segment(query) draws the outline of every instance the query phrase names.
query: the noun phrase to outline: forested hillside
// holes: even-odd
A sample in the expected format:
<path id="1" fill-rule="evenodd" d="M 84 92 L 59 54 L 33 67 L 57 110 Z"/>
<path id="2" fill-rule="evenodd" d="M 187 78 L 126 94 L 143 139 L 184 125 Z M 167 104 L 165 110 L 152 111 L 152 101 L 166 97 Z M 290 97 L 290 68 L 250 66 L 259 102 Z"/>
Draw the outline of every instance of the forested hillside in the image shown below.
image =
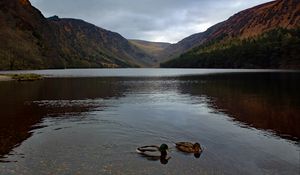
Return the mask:
<path id="1" fill-rule="evenodd" d="M 300 0 L 276 0 L 247 9 L 234 15 L 227 20 L 210 27 L 207 31 L 192 35 L 175 44 L 169 46 L 164 52 L 161 59 L 167 61 L 161 64 L 162 67 L 185 67 L 218 68 L 299 68 L 299 41 L 300 15 Z"/>
<path id="2" fill-rule="evenodd" d="M 243 39 L 231 38 L 226 35 L 200 46 L 195 48 L 176 59 L 161 64 L 161 67 L 192 68 L 291 68 L 289 69 L 300 68 L 300 29 L 285 29 L 279 28 L 265 33 L 258 37 Z"/>

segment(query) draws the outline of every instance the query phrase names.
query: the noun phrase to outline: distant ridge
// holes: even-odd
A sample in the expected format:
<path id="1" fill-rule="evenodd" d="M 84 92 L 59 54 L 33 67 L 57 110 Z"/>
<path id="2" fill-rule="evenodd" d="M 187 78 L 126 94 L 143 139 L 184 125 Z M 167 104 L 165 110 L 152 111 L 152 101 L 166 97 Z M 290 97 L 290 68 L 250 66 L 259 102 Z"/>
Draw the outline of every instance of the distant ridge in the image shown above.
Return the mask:
<path id="1" fill-rule="evenodd" d="M 134 39 L 129 40 L 131 44 L 132 44 L 139 48 L 149 55 L 151 55 L 155 58 L 157 58 L 167 47 L 171 45 L 170 43 L 162 42 L 154 42 L 139 40 L 132 40 Z M 155 59 L 155 64 L 156 62 L 158 67 L 159 60 Z"/>

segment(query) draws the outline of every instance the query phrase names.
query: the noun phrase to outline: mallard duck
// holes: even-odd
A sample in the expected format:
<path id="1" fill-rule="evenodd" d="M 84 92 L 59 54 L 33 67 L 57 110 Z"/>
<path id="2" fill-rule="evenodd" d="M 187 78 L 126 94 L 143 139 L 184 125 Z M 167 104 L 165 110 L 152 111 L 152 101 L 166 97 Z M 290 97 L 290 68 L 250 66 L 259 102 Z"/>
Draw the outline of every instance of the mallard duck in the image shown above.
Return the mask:
<path id="1" fill-rule="evenodd" d="M 147 146 L 143 146 L 136 149 L 137 153 L 141 154 L 149 160 L 155 160 L 153 161 L 159 160 L 163 164 L 167 164 L 170 157 L 167 158 L 167 155 L 168 145 L 164 144 L 163 143 L 160 147 L 155 145 Z"/>
<path id="2" fill-rule="evenodd" d="M 195 143 L 195 144 L 188 142 L 176 142 L 178 143 L 174 143 L 176 144 L 176 148 L 180 151 L 187 153 L 194 153 L 194 156 L 197 158 L 199 158 L 202 151 L 202 149 L 199 143 Z"/>

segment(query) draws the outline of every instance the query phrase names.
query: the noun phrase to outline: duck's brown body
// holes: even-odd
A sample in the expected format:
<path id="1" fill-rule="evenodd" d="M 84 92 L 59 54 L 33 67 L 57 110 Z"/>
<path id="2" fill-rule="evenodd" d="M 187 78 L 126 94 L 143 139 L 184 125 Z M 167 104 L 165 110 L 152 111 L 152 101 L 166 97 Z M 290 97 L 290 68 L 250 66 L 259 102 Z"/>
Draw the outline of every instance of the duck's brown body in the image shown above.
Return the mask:
<path id="1" fill-rule="evenodd" d="M 190 153 L 198 153 L 202 152 L 202 151 L 201 147 L 199 143 L 195 143 L 195 144 L 188 142 L 177 142 L 176 144 L 176 148 L 181 151 L 183 152 Z"/>

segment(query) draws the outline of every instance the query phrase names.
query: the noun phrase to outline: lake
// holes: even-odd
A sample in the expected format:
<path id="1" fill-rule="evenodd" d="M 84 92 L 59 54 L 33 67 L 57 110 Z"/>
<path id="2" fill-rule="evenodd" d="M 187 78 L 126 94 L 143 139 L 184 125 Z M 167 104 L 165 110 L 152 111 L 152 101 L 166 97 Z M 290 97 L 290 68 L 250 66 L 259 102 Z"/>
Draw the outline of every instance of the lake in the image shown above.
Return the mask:
<path id="1" fill-rule="evenodd" d="M 35 175 L 48 174 L 293 174 L 298 175 L 300 170 L 300 151 L 299 147 L 300 131 L 300 72 L 295 71 L 255 70 L 188 69 L 75 69 L 73 70 L 55 70 L 21 71 L 41 74 L 47 77 L 43 80 L 31 82 L 20 82 L 14 81 L 0 82 L 0 173 L 5 175 L 16 174 Z M 170 145 L 169 154 L 171 158 L 165 165 L 138 155 L 135 151 L 138 146 L 159 144 L 164 143 Z M 173 143 L 179 141 L 199 142 L 204 149 L 199 159 L 189 154 L 184 154 L 176 150 Z"/>

